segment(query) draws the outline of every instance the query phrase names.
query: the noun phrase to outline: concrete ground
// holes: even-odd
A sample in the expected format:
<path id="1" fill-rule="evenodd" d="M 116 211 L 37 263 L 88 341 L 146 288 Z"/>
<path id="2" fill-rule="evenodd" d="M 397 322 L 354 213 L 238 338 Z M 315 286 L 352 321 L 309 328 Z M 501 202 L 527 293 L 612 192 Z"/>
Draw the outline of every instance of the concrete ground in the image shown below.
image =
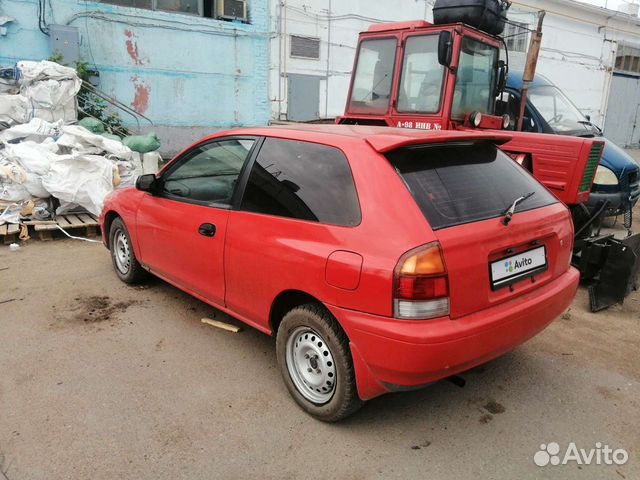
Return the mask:
<path id="1" fill-rule="evenodd" d="M 467 386 L 461 389 L 446 380 L 421 391 L 383 396 L 368 403 L 359 413 L 339 424 L 323 424 L 305 415 L 290 398 L 277 371 L 273 339 L 249 328 L 235 335 L 200 323 L 202 316 L 234 321 L 158 279 L 141 288 L 120 284 L 112 270 L 107 251 L 100 245 L 62 240 L 51 242 L 32 241 L 15 252 L 0 248 L 0 479 L 102 479 L 323 478 L 366 479 L 378 478 L 465 479 L 640 479 L 640 293 L 631 294 L 625 304 L 597 314 L 589 313 L 586 291 L 580 290 L 570 310 L 534 339 L 501 358 L 465 374 Z M 624 465 L 565 465 L 537 467 L 533 455 L 548 442 L 558 442 L 563 454 L 570 441 L 587 451 L 599 444 L 627 450 L 630 460 Z"/>

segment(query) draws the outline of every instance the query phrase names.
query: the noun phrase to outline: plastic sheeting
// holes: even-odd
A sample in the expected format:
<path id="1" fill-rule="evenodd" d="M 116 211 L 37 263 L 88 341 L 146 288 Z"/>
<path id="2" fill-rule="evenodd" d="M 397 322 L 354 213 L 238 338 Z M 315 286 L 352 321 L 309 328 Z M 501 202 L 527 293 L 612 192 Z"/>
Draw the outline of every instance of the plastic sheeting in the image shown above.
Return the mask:
<path id="1" fill-rule="evenodd" d="M 7 144 L 4 149 L 3 154 L 8 160 L 14 160 L 18 163 L 26 170 L 41 176 L 46 174 L 49 169 L 51 161 L 55 159 L 59 150 L 59 145 L 50 139 L 48 139 L 42 143 L 38 143 L 31 141 L 27 141 L 16 144 Z"/>
<path id="2" fill-rule="evenodd" d="M 105 152 L 113 155 L 121 159 L 128 160 L 132 159 L 132 151 L 127 147 L 118 141 L 107 138 L 101 135 L 92 133 L 85 128 L 76 125 L 62 126 L 62 134 L 57 141 L 58 145 L 70 148 L 72 151 L 81 152 Z"/>
<path id="3" fill-rule="evenodd" d="M 22 95 L 0 94 L 0 122 L 3 122 L 10 126 L 12 125 L 25 123 L 30 119 L 31 107 L 29 99 Z"/>
<path id="4" fill-rule="evenodd" d="M 63 66 L 54 62 L 46 61 L 35 62 L 31 61 L 22 61 L 17 63 L 17 68 L 19 73 L 18 82 L 20 86 L 20 93 L 30 101 L 33 117 L 39 118 L 49 121 L 63 120 L 67 123 L 77 120 L 75 98 L 81 87 L 81 82 L 75 69 Z"/>
<path id="5" fill-rule="evenodd" d="M 21 204 L 15 203 L 11 203 L 9 204 L 0 204 L 0 225 L 3 225 L 5 223 L 11 223 L 15 224 L 19 223 L 20 219 L 20 215 L 22 208 Z"/>
<path id="6" fill-rule="evenodd" d="M 21 61 L 17 62 L 17 68 L 19 73 L 18 80 L 21 85 L 31 85 L 36 82 L 49 79 L 58 81 L 69 80 L 78 80 L 78 75 L 74 68 L 64 66 L 54 62 L 44 60 L 42 61 Z M 79 81 L 76 92 L 80 89 Z"/>
<path id="7" fill-rule="evenodd" d="M 31 195 L 24 185 L 27 180 L 27 173 L 23 168 L 1 156 L 0 157 L 0 201 L 19 202 L 30 199 Z"/>
<path id="8" fill-rule="evenodd" d="M 60 155 L 56 160 L 52 162 L 49 170 L 46 175 L 42 177 L 42 184 L 49 193 L 62 201 L 78 204 L 94 214 L 99 215 L 105 198 L 114 188 L 113 182 L 114 172 L 118 167 L 102 156 L 94 155 L 76 155 Z"/>
<path id="9" fill-rule="evenodd" d="M 38 142 L 48 138 L 57 138 L 61 132 L 62 122 L 61 120 L 54 123 L 51 123 L 41 119 L 35 118 L 26 123 L 21 125 L 16 125 L 10 128 L 0 132 L 0 142 L 8 142 L 18 140 L 29 140 Z"/>

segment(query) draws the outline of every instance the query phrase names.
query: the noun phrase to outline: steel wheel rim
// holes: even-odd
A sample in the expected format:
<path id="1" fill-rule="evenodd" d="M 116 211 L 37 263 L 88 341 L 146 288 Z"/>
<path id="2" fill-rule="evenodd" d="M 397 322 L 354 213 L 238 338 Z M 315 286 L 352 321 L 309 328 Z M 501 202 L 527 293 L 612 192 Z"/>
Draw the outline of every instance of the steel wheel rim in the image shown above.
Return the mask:
<path id="1" fill-rule="evenodd" d="M 310 327 L 298 327 L 288 336 L 286 348 L 286 364 L 289 375 L 298 392 L 306 399 L 316 404 L 324 404 L 330 401 L 335 391 L 337 376 L 335 361 L 325 339 Z"/>
<path id="2" fill-rule="evenodd" d="M 113 254 L 118 271 L 123 274 L 128 274 L 131 264 L 131 255 L 126 235 L 122 230 L 118 230 L 114 236 L 115 241 Z"/>

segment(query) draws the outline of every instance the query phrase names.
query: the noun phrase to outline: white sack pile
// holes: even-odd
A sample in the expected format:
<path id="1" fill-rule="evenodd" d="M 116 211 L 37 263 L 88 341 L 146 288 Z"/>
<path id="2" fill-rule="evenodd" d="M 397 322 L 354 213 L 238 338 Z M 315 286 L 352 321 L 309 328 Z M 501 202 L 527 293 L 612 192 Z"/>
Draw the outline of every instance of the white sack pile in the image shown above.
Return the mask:
<path id="1" fill-rule="evenodd" d="M 159 158 L 158 152 L 149 152 L 141 156 L 119 141 L 94 133 L 80 125 L 68 125 L 77 121 L 76 96 L 80 89 L 81 82 L 75 70 L 49 61 L 21 61 L 16 64 L 14 87 L 20 93 L 0 93 L 0 222 L 19 223 L 23 219 L 46 220 L 75 209 L 80 208 L 96 215 L 100 213 L 106 196 L 117 187 L 134 185 L 137 176 L 143 173 L 142 163 L 149 158 L 156 166 L 149 171 L 156 171 Z M 11 92 L 7 85 L 1 84 L 0 92 Z"/>
<path id="2" fill-rule="evenodd" d="M 81 81 L 75 69 L 67 67 L 48 61 L 21 61 L 16 64 L 17 79 L 14 86 L 19 90 L 19 94 L 0 93 L 0 122 L 8 126 L 26 123 L 35 117 L 51 122 L 62 121 L 66 123 L 75 122 L 77 118 L 76 96 L 81 87 Z"/>
<path id="3" fill-rule="evenodd" d="M 22 61 L 17 63 L 17 68 L 19 73 L 18 82 L 20 89 L 20 95 L 28 100 L 31 106 L 31 118 L 40 118 L 52 122 L 62 120 L 66 123 L 77 121 L 76 96 L 81 87 L 81 81 L 75 69 L 60 65 L 54 62 L 46 61 L 35 62 L 31 61 Z"/>
<path id="4" fill-rule="evenodd" d="M 62 122 L 51 123 L 34 117 L 28 124 L 18 125 L 0 132 L 0 213 L 7 204 L 33 201 L 36 206 L 43 204 L 38 201 L 52 197 L 59 199 L 61 204 L 55 214 L 61 214 L 79 206 L 96 215 L 100 213 L 105 197 L 117 187 L 134 185 L 136 177 L 140 172 L 133 160 L 132 151 L 121 143 L 93 133 L 82 127 L 74 125 L 62 125 Z"/>

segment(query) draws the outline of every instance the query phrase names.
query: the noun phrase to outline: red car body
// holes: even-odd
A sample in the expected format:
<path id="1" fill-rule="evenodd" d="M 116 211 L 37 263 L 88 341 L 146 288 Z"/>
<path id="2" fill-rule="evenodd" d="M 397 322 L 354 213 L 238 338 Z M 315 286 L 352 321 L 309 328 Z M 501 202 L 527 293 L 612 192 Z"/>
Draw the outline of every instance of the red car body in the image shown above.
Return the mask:
<path id="1" fill-rule="evenodd" d="M 218 208 L 175 201 L 132 188 L 118 190 L 107 198 L 101 218 L 103 237 L 108 247 L 111 221 L 120 216 L 129 231 L 135 255 L 144 268 L 186 292 L 267 334 L 275 334 L 281 314 L 296 303 L 313 299 L 328 308 L 348 337 L 360 399 L 366 400 L 387 392 L 418 387 L 476 366 L 505 353 L 541 331 L 569 305 L 577 289 L 579 273 L 569 265 L 573 234 L 569 212 L 561 202 L 517 213 L 507 228 L 498 217 L 434 230 L 385 154 L 410 145 L 481 140 L 495 142 L 509 141 L 507 134 L 451 131 L 425 132 L 379 127 L 313 126 L 290 128 L 252 128 L 222 132 L 202 140 L 179 155 L 158 173 L 158 178 L 189 151 L 213 140 L 230 137 L 275 138 L 332 146 L 343 152 L 349 162 L 361 211 L 361 222 L 354 226 L 339 226 L 251 212 L 236 208 Z M 427 320 L 406 320 L 394 318 L 394 272 L 403 253 L 432 242 L 439 242 L 447 269 L 450 314 Z M 488 262 L 529 249 L 532 244 L 545 246 L 549 268 L 537 275 L 496 291 L 490 288 Z M 214 238 L 198 235 L 199 226 L 208 221 L 218 227 Z"/>

